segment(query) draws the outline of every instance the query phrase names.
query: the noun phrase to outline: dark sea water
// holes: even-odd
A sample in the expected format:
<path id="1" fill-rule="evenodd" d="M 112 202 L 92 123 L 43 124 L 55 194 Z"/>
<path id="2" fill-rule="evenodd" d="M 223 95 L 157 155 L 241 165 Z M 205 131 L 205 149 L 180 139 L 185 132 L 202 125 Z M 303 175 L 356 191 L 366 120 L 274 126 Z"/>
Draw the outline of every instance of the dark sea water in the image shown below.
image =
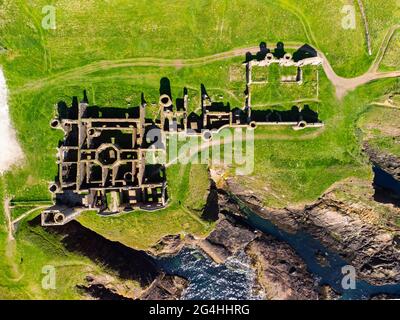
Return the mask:
<path id="1" fill-rule="evenodd" d="M 400 182 L 397 180 L 391 175 L 382 169 L 378 166 L 374 165 L 373 170 L 375 175 L 374 178 L 374 185 L 389 190 L 394 194 L 399 197 L 400 197 Z"/>
<path id="2" fill-rule="evenodd" d="M 223 299 L 232 300 L 259 299 L 263 298 L 253 291 L 253 286 L 255 282 L 255 272 L 251 268 L 249 264 L 249 259 L 245 253 L 241 252 L 237 255 L 228 259 L 226 263 L 218 265 L 207 256 L 196 249 L 190 248 L 185 248 L 177 255 L 172 257 L 162 258 L 158 260 L 163 269 L 168 273 L 178 275 L 186 278 L 190 280 L 190 284 L 184 294 L 183 299 L 206 300 L 210 299 L 212 300 Z"/>
<path id="3" fill-rule="evenodd" d="M 176 256 L 159 259 L 160 266 L 168 273 L 183 276 L 189 280 L 190 284 L 184 295 L 183 299 L 256 299 L 263 298 L 258 294 L 253 292 L 255 277 L 254 271 L 250 268 L 248 259 L 244 253 L 232 258 L 224 264 L 220 265 L 216 264 L 212 260 L 195 249 L 185 248 Z M 344 289 L 342 285 L 343 276 L 342 268 L 348 264 L 341 256 L 325 247 L 317 240 L 305 232 L 288 233 L 280 229 L 268 220 L 262 218 L 247 207 L 237 198 L 232 194 L 233 199 L 240 205 L 242 211 L 247 217 L 246 221 L 250 226 L 289 244 L 304 261 L 309 271 L 321 285 L 328 285 L 342 295 L 342 299 L 367 299 L 380 294 L 387 294 L 400 297 L 400 284 L 377 286 L 371 285 L 365 281 L 357 280 L 355 289 Z M 400 194 L 400 183 L 380 168 L 374 168 L 375 176 L 375 185 L 389 189 Z M 318 258 L 322 253 L 327 263 L 322 266 L 319 262 Z"/>

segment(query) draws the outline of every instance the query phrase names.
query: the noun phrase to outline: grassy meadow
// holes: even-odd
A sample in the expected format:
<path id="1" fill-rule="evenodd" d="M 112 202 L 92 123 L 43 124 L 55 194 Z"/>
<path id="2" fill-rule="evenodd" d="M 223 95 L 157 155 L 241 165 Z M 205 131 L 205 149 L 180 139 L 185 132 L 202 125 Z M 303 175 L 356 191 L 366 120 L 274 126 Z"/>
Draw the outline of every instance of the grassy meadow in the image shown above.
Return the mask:
<path id="1" fill-rule="evenodd" d="M 398 121 L 400 114 L 400 110 L 398 109 L 380 106 L 370 106 L 360 118 L 358 123 L 363 134 L 363 139 L 373 147 L 386 153 L 392 154 L 396 156 L 400 156 L 400 131 Z"/>
<path id="2" fill-rule="evenodd" d="M 254 47 L 264 40 L 271 49 L 279 40 L 290 46 L 309 43 L 325 53 L 335 71 L 345 77 L 360 75 L 369 68 L 389 28 L 399 21 L 400 9 L 396 0 L 364 0 L 372 41 L 373 55 L 368 57 L 360 12 L 356 6 L 356 29 L 345 30 L 341 26 L 343 5 L 356 3 L 352 1 L 237 0 L 139 1 L 117 0 L 0 0 L 0 62 L 7 79 L 11 117 L 25 155 L 23 162 L 0 177 L 0 196 L 11 196 L 16 203 L 25 204 L 11 211 L 14 219 L 39 203 L 51 201 L 47 183 L 53 180 L 57 170 L 55 162 L 56 147 L 63 133 L 50 129 L 49 123 L 54 115 L 54 105 L 61 100 L 70 104 L 74 96 L 81 98 L 83 90 L 87 90 L 90 104 L 123 108 L 138 105 L 142 91 L 148 103 L 148 116 L 156 116 L 161 78 L 166 77 L 170 80 L 173 99 L 182 97 L 183 87 L 189 88 L 189 111 L 199 111 L 200 85 L 204 84 L 212 100 L 228 103 L 233 107 L 242 107 L 244 102 L 244 56 L 235 56 L 218 60 L 201 58 L 240 48 Z M 325 128 L 294 131 L 290 128 L 258 128 L 255 133 L 255 149 L 254 170 L 251 175 L 238 178 L 243 185 L 260 191 L 266 205 L 278 207 L 313 201 L 334 183 L 349 177 L 371 179 L 370 167 L 360 148 L 360 140 L 356 132 L 357 119 L 368 109 L 368 104 L 378 99 L 397 81 L 387 80 L 372 83 L 358 89 L 339 101 L 335 98 L 333 88 L 320 69 L 319 100 L 312 107 L 326 124 Z M 27 223 L 40 212 L 34 212 L 19 224 L 13 243 L 8 240 L 5 216 L 0 214 L 0 255 L 8 258 L 0 260 L 0 298 L 19 298 L 76 299 L 80 297 L 74 285 L 81 282 L 85 273 L 107 272 L 86 258 L 66 251 L 59 238 Z M 205 203 L 209 186 L 207 166 L 192 164 L 175 164 L 167 170 L 170 204 L 166 209 L 149 213 L 140 211 L 109 218 L 100 217 L 92 212 L 81 214 L 79 222 L 109 239 L 137 248 L 148 249 L 163 236 L 170 234 L 192 234 L 203 236 L 212 230 L 213 224 L 203 220 L 199 214 Z M 254 92 L 258 105 L 273 108 L 290 108 L 293 100 L 315 98 L 314 72 L 307 72 L 305 86 L 286 90 L 280 86 Z M 55 265 L 62 276 L 57 291 L 45 291 L 40 288 L 41 268 L 49 263 Z M 56 30 L 42 29 L 42 9 L 46 5 L 56 6 Z M 391 67 L 397 51 L 398 38 L 394 38 L 381 65 Z M 368 121 L 376 121 L 375 115 L 370 115 Z"/>
<path id="3" fill-rule="evenodd" d="M 380 70 L 385 71 L 392 71 L 399 70 L 400 68 L 400 58 L 399 60 L 400 52 L 400 32 L 398 29 L 394 34 L 383 58 L 380 65 Z"/>

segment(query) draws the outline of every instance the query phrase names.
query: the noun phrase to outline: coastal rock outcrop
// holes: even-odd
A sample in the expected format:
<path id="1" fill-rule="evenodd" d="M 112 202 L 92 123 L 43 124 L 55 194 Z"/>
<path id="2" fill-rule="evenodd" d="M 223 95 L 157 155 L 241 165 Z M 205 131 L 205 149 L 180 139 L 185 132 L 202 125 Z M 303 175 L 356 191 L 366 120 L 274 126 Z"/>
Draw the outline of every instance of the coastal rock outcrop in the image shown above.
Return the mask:
<path id="1" fill-rule="evenodd" d="M 400 282 L 400 246 L 396 240 L 399 236 L 399 230 L 384 228 L 376 224 L 369 223 L 364 216 L 366 207 L 361 204 L 357 205 L 347 203 L 337 199 L 334 192 L 328 192 L 316 202 L 302 208 L 288 208 L 276 210 L 262 206 L 261 200 L 256 198 L 254 194 L 242 189 L 232 180 L 227 180 L 227 189 L 234 194 L 257 214 L 271 221 L 280 228 L 288 232 L 305 231 L 333 251 L 341 255 L 347 262 L 355 267 L 360 278 L 374 285 L 392 284 Z M 242 215 L 239 206 L 222 194 L 221 199 L 235 214 Z"/>
<path id="2" fill-rule="evenodd" d="M 397 180 L 400 181 L 400 158 L 388 153 L 383 152 L 372 147 L 366 142 L 363 145 L 363 150 L 369 157 L 372 162 L 380 166 L 384 170 L 391 175 Z"/>
<path id="3" fill-rule="evenodd" d="M 257 271 L 258 281 L 263 288 L 267 299 L 282 300 L 315 300 L 320 299 L 320 290 L 316 281 L 308 271 L 306 265 L 290 246 L 283 242 L 279 241 L 268 235 L 263 235 L 250 243 L 246 249 L 247 254 L 252 258 L 252 261 Z"/>

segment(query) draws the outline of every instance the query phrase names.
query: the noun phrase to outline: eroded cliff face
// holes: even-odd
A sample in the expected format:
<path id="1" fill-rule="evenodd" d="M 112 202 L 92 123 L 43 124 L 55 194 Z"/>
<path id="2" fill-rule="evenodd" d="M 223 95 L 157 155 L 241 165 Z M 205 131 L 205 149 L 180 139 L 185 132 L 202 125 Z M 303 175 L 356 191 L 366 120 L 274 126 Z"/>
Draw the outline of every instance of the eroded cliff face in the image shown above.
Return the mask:
<path id="1" fill-rule="evenodd" d="M 258 233 L 242 224 L 240 222 L 226 216 L 221 215 L 221 219 L 214 230 L 207 238 L 198 242 L 197 244 L 202 250 L 206 252 L 218 263 L 223 263 L 230 257 L 235 255 L 246 248 L 248 244 L 258 237 Z"/>
<path id="2" fill-rule="evenodd" d="M 316 283 L 316 281 L 308 271 L 306 266 L 302 259 L 298 256 L 290 246 L 267 235 L 262 235 L 250 243 L 246 249 L 247 254 L 252 258 L 252 262 L 257 271 L 258 280 L 263 289 L 266 299 L 283 300 L 314 300 L 327 298 L 321 293 L 322 289 Z"/>
<path id="3" fill-rule="evenodd" d="M 204 239 L 196 239 L 189 235 L 185 237 L 169 236 L 161 240 L 157 246 L 159 254 L 173 254 L 185 245 L 197 247 L 218 263 L 222 263 L 239 252 L 244 251 L 251 259 L 253 268 L 257 271 L 258 284 L 266 299 L 336 299 L 341 296 L 328 286 L 320 286 L 313 275 L 308 271 L 305 262 L 288 244 L 252 228 L 248 224 L 244 213 L 232 196 L 237 197 L 249 208 L 258 215 L 270 221 L 280 229 L 290 233 L 304 232 L 316 239 L 329 250 L 338 254 L 349 264 L 356 268 L 358 280 L 364 280 L 373 285 L 400 283 L 400 235 L 398 226 L 394 222 L 400 215 L 400 209 L 394 205 L 378 203 L 374 199 L 374 190 L 369 182 L 353 179 L 335 184 L 319 199 L 313 204 L 279 209 L 268 208 L 263 205 L 262 195 L 255 190 L 244 189 L 235 179 L 226 179 L 223 183 L 219 183 L 218 198 L 219 220 L 214 230 Z M 327 263 L 323 251 L 315 255 L 321 267 Z"/>
<path id="4" fill-rule="evenodd" d="M 140 299 L 145 300 L 177 300 L 181 298 L 184 291 L 187 287 L 189 283 L 186 279 L 173 275 L 168 275 L 162 274 L 152 283 L 150 287 L 141 294 Z"/>
<path id="5" fill-rule="evenodd" d="M 347 262 L 355 267 L 360 278 L 374 285 L 390 284 L 400 282 L 400 236 L 399 229 L 394 226 L 390 226 L 375 217 L 376 211 L 367 204 L 354 201 L 352 197 L 338 197 L 336 192 L 342 187 L 339 185 L 327 192 L 322 198 L 310 205 L 302 207 L 280 209 L 278 210 L 264 207 L 261 200 L 253 193 L 243 189 L 232 180 L 227 180 L 226 188 L 234 194 L 257 214 L 271 221 L 280 228 L 289 232 L 305 231 L 319 241 L 326 247 L 341 255 Z M 221 207 L 225 207 L 239 215 L 242 214 L 235 204 L 223 197 L 224 205 L 220 203 Z M 399 209 L 388 204 L 382 212 L 389 215 L 399 215 Z"/>
<path id="6" fill-rule="evenodd" d="M 250 264 L 255 271 L 257 280 L 253 285 L 253 294 L 266 299 L 281 300 L 332 299 L 307 270 L 306 265 L 290 246 L 285 243 L 251 228 L 242 220 L 241 216 L 225 207 L 221 207 L 225 212 L 218 214 L 220 218 L 214 231 L 204 239 L 196 239 L 191 236 L 180 238 L 180 244 L 176 242 L 177 237 L 169 236 L 163 238 L 157 246 L 161 255 L 172 255 L 177 254 L 170 250 L 172 244 L 177 245 L 178 251 L 185 246 L 199 249 L 218 264 L 226 263 L 230 259 L 243 251 L 250 259 Z M 225 195 L 220 194 L 220 201 L 224 204 Z M 162 242 L 163 248 L 159 247 Z"/>
<path id="7" fill-rule="evenodd" d="M 203 240 L 190 235 L 168 235 L 163 238 L 147 252 L 137 250 L 109 240 L 82 226 L 75 221 L 63 226 L 48 230 L 62 235 L 62 242 L 67 249 L 89 257 L 95 262 L 105 266 L 111 273 L 88 275 L 83 283 L 76 286 L 85 297 L 92 299 L 180 299 L 189 284 L 188 280 L 174 275 L 166 275 L 158 265 L 155 256 L 174 255 L 187 246 L 194 247 L 204 252 L 217 263 L 224 263 L 230 258 L 241 252 L 245 252 L 251 259 L 251 264 L 257 275 L 257 281 L 254 285 L 254 291 L 262 291 L 262 296 L 268 299 L 336 299 L 340 297 L 330 286 L 320 285 L 314 275 L 309 272 L 305 263 L 295 250 L 286 243 L 254 229 L 248 225 L 245 215 L 231 194 L 238 198 L 256 214 L 270 221 L 280 229 L 290 233 L 305 232 L 317 240 L 328 249 L 339 254 L 343 259 L 356 268 L 358 277 L 374 285 L 400 283 L 400 232 L 393 219 L 400 216 L 400 209 L 392 204 L 382 204 L 374 201 L 372 187 L 359 181 L 353 180 L 337 184 L 331 188 L 317 201 L 309 205 L 277 209 L 268 208 L 263 205 L 262 195 L 255 190 L 244 189 L 233 179 L 228 179 L 214 191 L 212 201 L 218 205 L 218 219 L 215 229 Z M 318 254 L 320 266 L 326 263 L 323 253 Z"/>
<path id="8" fill-rule="evenodd" d="M 116 276 L 107 273 L 103 274 L 91 274 L 85 277 L 85 283 L 76 285 L 77 290 L 85 297 L 88 299 L 105 300 L 134 300 L 138 299 L 143 300 L 177 300 L 181 298 L 183 292 L 187 287 L 189 283 L 186 279 L 175 275 L 167 275 L 164 273 L 159 274 L 148 287 L 142 287 L 132 282 L 126 280 L 122 280 Z"/>
<path id="9" fill-rule="evenodd" d="M 384 170 L 394 177 L 396 180 L 400 181 L 400 158 L 388 153 L 377 150 L 372 147 L 366 142 L 364 142 L 363 147 L 364 152 L 367 154 L 372 162 L 380 166 Z"/>
<path id="10" fill-rule="evenodd" d="M 146 252 L 128 247 L 118 242 L 109 240 L 89 229 L 83 226 L 78 221 L 72 221 L 65 225 L 45 229 L 49 232 L 57 234 L 61 236 L 61 242 L 67 250 L 81 255 L 87 257 L 97 264 L 103 266 L 104 272 L 100 274 L 95 274 L 91 273 L 85 276 L 84 280 L 76 285 L 76 289 L 87 299 L 117 300 L 149 299 L 166 300 L 175 300 L 180 298 L 184 289 L 189 285 L 186 279 L 173 275 L 166 275 L 163 271 L 157 264 L 156 260 Z M 39 217 L 30 222 L 31 226 L 36 226 L 40 224 Z"/>
<path id="11" fill-rule="evenodd" d="M 220 193 L 219 199 L 222 211 L 220 214 L 221 219 L 213 232 L 205 239 L 200 241 L 198 246 L 206 252 L 212 258 L 220 263 L 224 263 L 228 258 L 243 250 L 250 258 L 257 275 L 257 282 L 254 286 L 255 290 L 262 291 L 262 296 L 267 299 L 280 300 L 284 300 L 288 299 L 292 300 L 323 299 L 329 298 L 324 292 L 312 274 L 307 271 L 307 267 L 304 262 L 288 244 L 278 240 L 274 237 L 253 229 L 247 225 L 234 205 L 227 205 L 230 201 L 226 194 Z"/>
<path id="12" fill-rule="evenodd" d="M 356 268 L 360 277 L 372 284 L 379 285 L 383 284 L 398 283 L 400 280 L 400 247 L 397 242 L 398 232 L 388 230 L 366 223 L 354 215 L 354 212 L 349 213 L 347 208 L 344 203 L 339 203 L 332 199 L 324 198 L 312 206 L 306 208 L 304 212 L 305 218 L 304 226 L 312 236 L 318 239 L 328 247 L 339 253 L 347 261 Z"/>

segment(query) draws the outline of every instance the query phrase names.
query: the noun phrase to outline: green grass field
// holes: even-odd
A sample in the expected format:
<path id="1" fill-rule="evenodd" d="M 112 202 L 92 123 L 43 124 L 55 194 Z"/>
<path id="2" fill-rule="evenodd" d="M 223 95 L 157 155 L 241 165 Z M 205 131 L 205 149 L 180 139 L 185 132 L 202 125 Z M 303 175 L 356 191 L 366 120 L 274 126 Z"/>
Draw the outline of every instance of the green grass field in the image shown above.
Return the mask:
<path id="1" fill-rule="evenodd" d="M 400 109 L 377 106 L 372 106 L 359 118 L 359 126 L 362 131 L 364 140 L 368 142 L 373 147 L 386 153 L 392 154 L 396 156 L 400 156 L 400 130 L 399 125 Z"/>
<path id="2" fill-rule="evenodd" d="M 267 106 L 272 106 L 275 104 L 290 103 L 294 101 L 307 100 L 318 100 L 318 68 L 314 67 L 307 67 L 303 68 L 303 76 L 304 76 L 302 85 L 298 85 L 297 83 L 281 83 L 281 77 L 296 75 L 296 68 L 282 68 L 277 65 L 271 65 L 268 69 L 266 79 L 268 79 L 268 83 L 264 84 L 251 84 L 252 100 L 252 107 L 259 109 L 263 109 Z M 263 77 L 264 70 L 256 70 L 256 74 L 255 75 L 256 79 Z M 262 69 L 260 66 L 258 69 Z"/>
<path id="3" fill-rule="evenodd" d="M 381 63 L 380 68 L 383 71 L 388 71 L 399 70 L 400 68 L 400 58 L 399 60 L 400 52 L 400 30 L 396 31 L 392 38 L 387 50 Z"/>
<path id="4" fill-rule="evenodd" d="M 44 0 L 2 0 L 0 5 L 0 51 L 0 63 L 8 80 L 10 113 L 25 155 L 24 163 L 0 177 L 0 194 L 2 199 L 7 195 L 21 203 L 51 200 L 47 187 L 56 174 L 55 156 L 57 143 L 62 137 L 61 132 L 50 129 L 49 123 L 54 114 L 54 104 L 62 100 L 69 104 L 74 96 L 82 97 L 83 90 L 87 89 L 90 102 L 101 106 L 124 107 L 138 104 L 143 91 L 149 105 L 148 116 L 156 116 L 160 82 L 161 77 L 169 78 L 174 99 L 181 97 L 184 85 L 189 89 L 189 111 L 198 110 L 200 101 L 200 85 L 204 84 L 212 100 L 229 102 L 232 107 L 242 107 L 244 102 L 244 56 L 215 60 L 201 58 L 240 48 L 254 47 L 265 40 L 272 49 L 279 40 L 288 45 L 309 43 L 325 53 L 338 75 L 349 77 L 362 74 L 369 68 L 382 43 L 389 28 L 399 21 L 400 9 L 396 0 L 381 1 L 364 0 L 371 34 L 373 54 L 370 58 L 367 53 L 361 16 L 356 6 L 356 29 L 346 30 L 341 28 L 342 8 L 348 1 L 303 0 L 257 1 L 231 0 L 148 1 Z M 254 171 L 252 175 L 238 178 L 243 185 L 260 190 L 267 206 L 280 206 L 313 201 L 334 183 L 348 177 L 371 178 L 370 166 L 360 149 L 360 141 L 356 133 L 356 123 L 370 102 L 378 100 L 397 81 L 387 80 L 371 83 L 352 92 L 342 101 L 336 101 L 332 87 L 320 69 L 320 101 L 313 106 L 327 125 L 322 129 L 312 129 L 296 132 L 289 128 L 260 128 L 256 130 Z M 206 165 L 176 165 L 170 167 L 167 172 L 171 202 L 167 209 L 150 213 L 138 211 L 111 218 L 100 217 L 91 212 L 83 213 L 79 219 L 82 224 L 110 239 L 134 247 L 144 249 L 151 247 L 164 235 L 191 233 L 202 237 L 212 230 L 213 224 L 203 221 L 199 214 L 205 202 L 209 185 Z M 0 298 L 80 298 L 73 285 L 81 282 L 83 272 L 106 272 L 86 258 L 65 251 L 58 238 L 28 224 L 24 219 L 16 233 L 15 246 L 8 259 L 0 259 Z M 288 91 L 277 86 L 255 91 L 256 105 L 275 105 L 281 108 L 290 108 L 293 100 L 315 98 L 315 85 L 311 82 Z M 56 291 L 44 291 L 40 288 L 41 266 L 53 263 L 61 266 L 62 279 Z M 56 7 L 56 30 L 45 30 L 41 27 L 42 7 L 50 4 Z M 6 250 L 10 250 L 5 220 L 0 214 L 0 254 L 6 257 Z M 391 43 L 382 65 L 393 68 L 398 45 L 397 36 Z M 25 209 L 18 207 L 12 211 L 13 219 L 32 208 L 28 205 Z M 376 120 L 372 114 L 367 122 Z"/>

